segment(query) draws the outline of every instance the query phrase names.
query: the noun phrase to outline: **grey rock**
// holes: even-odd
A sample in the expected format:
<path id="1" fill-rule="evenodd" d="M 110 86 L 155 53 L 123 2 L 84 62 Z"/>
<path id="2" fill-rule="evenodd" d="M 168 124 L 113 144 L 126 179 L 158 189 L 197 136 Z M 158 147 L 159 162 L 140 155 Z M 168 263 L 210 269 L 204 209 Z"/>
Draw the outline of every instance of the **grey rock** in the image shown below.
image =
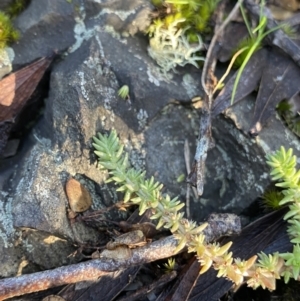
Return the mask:
<path id="1" fill-rule="evenodd" d="M 16 273 L 23 256 L 40 267 L 47 268 L 69 263 L 64 256 L 74 249 L 72 244 L 84 244 L 88 242 L 98 246 L 103 244 L 105 237 L 98 231 L 102 218 L 114 220 L 124 220 L 128 214 L 115 211 L 100 214 L 93 228 L 83 223 L 71 223 L 67 217 L 67 199 L 64 189 L 67 179 L 74 177 L 87 187 L 93 198 L 92 210 L 103 209 L 122 199 L 113 186 L 104 183 L 107 173 L 97 170 L 97 160 L 92 147 L 92 137 L 97 133 L 116 129 L 130 156 L 132 166 L 139 168 L 146 168 L 148 176 L 154 176 L 165 185 L 165 191 L 185 202 L 186 184 L 177 182 L 178 176 L 186 172 L 183 150 L 185 138 L 189 142 L 192 158 L 199 125 L 199 113 L 191 107 L 174 104 L 174 100 L 186 102 L 195 96 L 203 94 L 200 83 L 200 71 L 193 67 L 178 69 L 178 73 L 165 78 L 154 62 L 147 54 L 147 42 L 144 36 L 126 37 L 125 32 L 131 33 L 141 28 L 139 24 L 131 30 L 129 24 L 136 26 L 133 12 L 143 12 L 146 17 L 149 6 L 140 1 L 127 1 L 130 5 L 122 20 L 120 13 L 123 9 L 122 1 L 105 1 L 100 4 L 92 1 L 86 1 L 77 16 L 73 6 L 64 0 L 48 1 L 33 0 L 28 8 L 16 21 L 23 30 L 23 37 L 19 44 L 14 46 L 17 64 L 24 64 L 47 53 L 52 47 L 69 48 L 61 61 L 56 61 L 52 70 L 49 95 L 43 117 L 23 143 L 23 147 L 17 157 L 4 161 L 0 182 L 2 190 L 0 204 L 0 249 L 3 258 L 8 258 L 12 269 L 2 260 L 0 264 L 0 276 L 5 277 Z M 190 205 L 193 219 L 201 221 L 214 211 L 240 213 L 260 196 L 270 182 L 269 171 L 264 158 L 265 154 L 276 149 L 281 145 L 291 146 L 299 151 L 299 142 L 275 116 L 257 138 L 248 138 L 247 133 L 247 123 L 253 108 L 251 99 L 244 101 L 227 112 L 227 119 L 222 116 L 217 117 L 213 124 L 213 137 L 216 145 L 208 154 L 204 195 L 198 199 L 192 196 Z M 64 241 L 53 250 L 40 240 L 50 234 Z M 12 248 L 20 237 L 15 229 L 35 228 L 12 253 Z M 130 87 L 130 98 L 126 101 L 118 97 L 118 89 L 125 84 Z M 65 246 L 67 251 L 56 260 L 52 253 L 58 253 Z M 114 28 L 109 21 L 114 19 L 113 15 L 118 17 L 118 25 Z M 49 264 L 43 261 L 49 257 Z M 47 251 L 47 256 L 42 255 Z"/>
<path id="2" fill-rule="evenodd" d="M 45 113 L 44 128 L 48 128 L 48 134 L 41 130 L 36 129 L 36 134 L 40 143 L 34 145 L 23 169 L 22 179 L 17 188 L 17 195 L 14 202 L 14 222 L 16 227 L 32 227 L 40 230 L 52 232 L 69 237 L 73 237 L 65 213 L 66 202 L 63 187 L 68 177 L 80 174 L 97 183 L 103 182 L 103 175 L 96 168 L 95 156 L 92 155 L 91 138 L 98 131 L 109 130 L 115 128 L 129 149 L 135 149 L 140 152 L 141 156 L 131 156 L 135 164 L 143 164 L 138 162 L 143 156 L 141 148 L 144 142 L 143 129 L 147 121 L 152 119 L 171 98 L 181 99 L 188 97 L 184 89 L 173 89 L 179 85 L 178 79 L 168 84 L 162 81 L 159 87 L 149 81 L 149 76 L 146 71 L 148 67 L 144 62 L 147 56 L 146 51 L 143 58 L 136 58 L 134 53 L 128 51 L 118 39 L 114 39 L 107 32 L 98 32 L 96 36 L 92 38 L 54 68 L 52 73 L 50 93 Z M 117 91 L 120 86 L 117 79 L 125 73 L 126 68 L 131 90 L 130 103 L 118 98 Z M 126 56 L 127 63 L 119 64 L 119 60 Z M 110 51 L 112 46 L 115 52 Z M 94 201 L 98 196 L 94 195 Z"/>
<path id="3" fill-rule="evenodd" d="M 172 99 L 181 99 L 186 100 L 200 92 L 200 88 L 192 86 L 200 75 L 195 69 L 193 76 L 183 78 L 179 73 L 172 79 L 164 79 L 152 60 L 147 55 L 144 39 L 124 38 L 117 38 L 97 27 L 92 29 L 95 35 L 54 67 L 52 72 L 50 93 L 46 105 L 45 117 L 34 129 L 18 169 L 14 176 L 11 201 L 14 227 L 20 228 L 32 228 L 82 243 L 89 241 L 99 245 L 99 232 L 82 224 L 70 225 L 66 215 L 67 202 L 64 186 L 69 176 L 74 176 L 82 180 L 91 192 L 95 210 L 110 205 L 117 200 L 116 192 L 103 183 L 105 175 L 96 168 L 96 161 L 91 144 L 91 138 L 98 131 L 115 128 L 131 153 L 132 164 L 143 168 L 145 155 L 143 130 L 147 123 Z M 118 88 L 125 83 L 130 86 L 130 100 L 125 101 L 118 97 L 117 92 Z M 117 220 L 125 218 L 124 214 L 118 212 L 104 216 L 108 219 Z M 176 88 L 183 82 L 183 88 Z M 41 262 L 37 255 L 36 261 Z"/>
<path id="4" fill-rule="evenodd" d="M 62 238 L 52 235 L 48 233 L 35 230 L 31 229 L 27 229 L 22 231 L 22 248 L 27 260 L 31 265 L 35 265 L 41 269 L 51 269 L 59 266 L 64 265 L 75 263 L 78 259 L 74 256 L 76 252 L 76 247 L 70 242 Z"/>
<path id="5" fill-rule="evenodd" d="M 151 20 L 150 15 L 153 9 L 153 7 L 149 1 L 141 0 L 134 0 L 112 1 L 107 0 L 100 3 L 91 0 L 85 1 L 85 10 L 88 17 L 93 17 L 97 20 L 97 24 L 107 27 L 111 27 L 117 32 L 123 36 L 135 35 L 136 33 L 145 32 L 150 24 Z"/>
<path id="6" fill-rule="evenodd" d="M 206 163 L 204 194 L 198 198 L 191 193 L 190 213 L 192 219 L 200 221 L 204 219 L 212 212 L 230 212 L 240 214 L 262 195 L 265 190 L 270 184 L 269 168 L 266 163 L 265 155 L 279 149 L 280 145 L 294 149 L 294 153 L 300 158 L 300 146 L 299 139 L 288 130 L 280 119 L 274 116 L 258 137 L 252 138 L 247 134 L 254 110 L 254 99 L 250 96 L 239 104 L 226 111 L 227 120 L 222 115 L 213 120 L 212 134 L 216 146 L 209 151 Z M 201 117 L 191 110 L 176 106 L 171 106 L 153 120 L 145 132 L 147 153 L 146 160 L 146 168 L 149 174 L 165 184 L 165 191 L 170 193 L 174 197 L 178 194 L 183 202 L 185 201 L 186 193 L 186 184 L 175 181 L 179 175 L 186 172 L 185 164 L 183 158 L 184 142 L 186 138 L 190 145 L 192 159 L 194 153 L 198 127 L 198 123 Z"/>
<path id="7" fill-rule="evenodd" d="M 76 11 L 76 3 L 71 4 L 64 0 L 55 0 L 51 1 L 43 0 L 32 0 L 27 8 L 19 15 L 14 23 L 15 27 L 20 31 L 21 37 L 19 41 L 12 46 L 16 55 L 14 62 L 15 65 L 24 65 L 40 57 L 52 55 L 56 51 L 60 52 L 67 49 L 69 47 L 75 42 L 73 31 L 75 24 L 75 18 L 78 13 Z"/>
<path id="8" fill-rule="evenodd" d="M 12 62 L 14 58 L 14 53 L 12 49 L 12 48 L 7 47 L 3 49 L 0 49 L 0 79 L 12 71 Z"/>

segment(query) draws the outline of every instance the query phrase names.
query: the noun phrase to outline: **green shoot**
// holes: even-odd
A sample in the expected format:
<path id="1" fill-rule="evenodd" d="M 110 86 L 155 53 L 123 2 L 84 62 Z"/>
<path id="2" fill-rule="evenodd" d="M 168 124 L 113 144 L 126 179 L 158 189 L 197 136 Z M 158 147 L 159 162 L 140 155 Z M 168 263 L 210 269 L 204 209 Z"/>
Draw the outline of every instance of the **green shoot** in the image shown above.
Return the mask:
<path id="1" fill-rule="evenodd" d="M 122 98 L 124 99 L 128 99 L 129 97 L 129 87 L 127 85 L 123 85 L 118 91 L 118 95 Z"/>
<path id="2" fill-rule="evenodd" d="M 214 93 L 223 86 L 223 83 L 230 71 L 231 70 L 234 63 L 240 54 L 241 54 L 248 49 L 247 45 L 246 47 L 244 47 L 235 53 L 231 60 L 229 65 L 226 71 L 222 77 L 219 81 L 215 88 L 213 92 Z"/>
<path id="3" fill-rule="evenodd" d="M 167 263 L 164 263 L 163 265 L 166 270 L 166 272 L 169 272 L 174 270 L 175 268 L 176 263 L 175 258 L 169 258 Z"/>
<path id="4" fill-rule="evenodd" d="M 239 0 L 240 4 L 240 10 L 244 21 L 247 28 L 249 34 L 252 39 L 254 39 L 254 36 L 252 32 L 251 27 L 249 23 L 248 19 L 246 15 L 246 13 L 242 4 L 240 0 Z"/>

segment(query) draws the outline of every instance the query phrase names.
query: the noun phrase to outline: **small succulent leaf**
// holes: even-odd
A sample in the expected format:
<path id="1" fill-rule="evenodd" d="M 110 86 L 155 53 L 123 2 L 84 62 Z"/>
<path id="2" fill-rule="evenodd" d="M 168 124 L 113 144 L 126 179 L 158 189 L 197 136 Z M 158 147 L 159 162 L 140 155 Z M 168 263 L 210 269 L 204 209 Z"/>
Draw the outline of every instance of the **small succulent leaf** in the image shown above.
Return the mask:
<path id="1" fill-rule="evenodd" d="M 164 226 L 165 222 L 163 218 L 159 218 L 161 219 L 159 220 L 157 225 L 156 228 L 157 230 Z M 155 219 L 153 218 L 151 217 L 151 219 Z"/>
<path id="2" fill-rule="evenodd" d="M 144 202 L 140 202 L 139 209 L 139 214 L 140 216 L 143 215 L 148 208 L 146 203 Z"/>
<path id="3" fill-rule="evenodd" d="M 124 203 L 126 203 L 130 200 L 131 196 L 131 192 L 130 191 L 126 191 L 124 197 Z"/>
<path id="4" fill-rule="evenodd" d="M 203 274 L 208 271 L 208 270 L 211 266 L 213 262 L 212 262 L 211 258 L 210 260 L 207 260 L 203 266 L 202 266 L 200 270 L 200 274 Z"/>

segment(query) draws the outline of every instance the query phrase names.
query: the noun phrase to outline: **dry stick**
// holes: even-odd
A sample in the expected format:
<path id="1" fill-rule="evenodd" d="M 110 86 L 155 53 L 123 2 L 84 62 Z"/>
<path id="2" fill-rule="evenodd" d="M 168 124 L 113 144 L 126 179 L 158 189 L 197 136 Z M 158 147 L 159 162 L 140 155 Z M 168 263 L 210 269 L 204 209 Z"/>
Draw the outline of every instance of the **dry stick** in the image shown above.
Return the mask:
<path id="1" fill-rule="evenodd" d="M 188 139 L 185 139 L 184 146 L 184 153 L 185 163 L 188 176 L 189 175 L 191 171 L 190 168 L 190 154 L 189 150 Z M 190 194 L 191 188 L 190 190 L 190 186 L 188 183 L 187 187 L 186 198 L 186 215 L 189 220 L 190 218 Z"/>
<path id="2" fill-rule="evenodd" d="M 280 29 L 278 29 L 268 35 L 269 39 L 271 36 L 272 40 L 272 44 L 277 46 L 280 48 L 293 59 L 298 66 L 300 66 L 300 47 L 293 41 Z M 251 15 L 258 19 L 260 15 L 261 11 L 261 7 L 253 2 L 252 0 L 244 0 L 246 9 L 250 12 Z M 263 9 L 263 13 L 267 18 L 267 29 L 269 30 L 279 25 L 276 22 L 273 18 L 269 9 L 265 7 Z"/>
<path id="3" fill-rule="evenodd" d="M 189 140 L 185 139 L 184 146 L 184 154 L 186 169 L 188 175 L 189 175 L 191 171 L 190 162 L 190 150 L 189 146 L 188 141 Z M 191 189 L 190 185 L 187 185 L 186 202 L 186 213 L 188 220 L 190 217 L 190 193 Z M 193 193 L 194 193 L 194 197 L 197 201 L 198 197 L 197 190 L 196 191 L 195 187 L 192 187 Z"/>
<path id="4" fill-rule="evenodd" d="M 105 258 L 101 259 L 97 259 L 77 264 L 61 267 L 51 270 L 4 279 L 0 281 L 0 300 L 48 289 L 54 287 L 84 281 L 90 281 L 95 280 L 101 276 L 108 274 L 110 272 L 146 263 L 173 256 L 178 243 L 175 237 L 171 236 L 146 245 L 146 246 L 132 250 L 132 255 L 129 259 L 119 260 L 109 259 Z M 217 214 L 209 216 L 208 225 L 203 232 L 207 242 L 214 241 L 224 235 L 239 234 L 241 230 L 240 220 L 236 215 L 230 214 Z"/>
<path id="5" fill-rule="evenodd" d="M 97 217 L 103 214 L 104 213 L 106 213 L 111 210 L 115 208 L 125 207 L 129 207 L 136 204 L 130 202 L 124 203 L 124 201 L 120 201 L 110 206 L 103 209 L 100 209 L 87 214 L 83 216 L 78 216 L 76 217 L 76 221 L 83 221 L 91 219 L 95 219 L 95 217 Z"/>
<path id="6" fill-rule="evenodd" d="M 207 52 L 206 59 L 204 63 L 201 79 L 201 83 L 204 90 L 207 95 L 208 95 L 212 94 L 208 90 L 206 86 L 206 81 L 208 72 L 208 68 L 210 63 L 212 54 L 213 54 L 213 50 L 215 46 L 218 39 L 223 32 L 225 28 L 228 24 L 235 16 L 237 13 L 240 6 L 243 2 L 243 0 L 242 0 L 238 2 L 237 2 L 234 7 L 230 13 L 221 25 L 216 31 L 212 39 Z"/>
<path id="7" fill-rule="evenodd" d="M 225 27 L 236 14 L 242 1 L 238 1 L 224 22 L 216 29 L 208 50 L 202 73 L 201 79 L 201 83 L 206 95 L 204 99 L 203 109 L 200 123 L 199 134 L 196 151 L 194 159 L 193 170 L 192 174 L 189 175 L 188 180 L 191 183 L 196 186 L 198 195 L 201 196 L 203 192 L 204 180 L 205 168 L 205 164 L 208 150 L 212 147 L 211 126 L 211 111 L 213 99 L 213 92 L 214 88 L 213 83 L 213 76 L 216 64 L 217 59 L 213 55 L 213 51 L 215 47 L 217 41 L 221 35 Z M 194 183 L 194 179 L 196 178 L 196 183 Z M 219 20 L 221 19 L 219 13 Z"/>

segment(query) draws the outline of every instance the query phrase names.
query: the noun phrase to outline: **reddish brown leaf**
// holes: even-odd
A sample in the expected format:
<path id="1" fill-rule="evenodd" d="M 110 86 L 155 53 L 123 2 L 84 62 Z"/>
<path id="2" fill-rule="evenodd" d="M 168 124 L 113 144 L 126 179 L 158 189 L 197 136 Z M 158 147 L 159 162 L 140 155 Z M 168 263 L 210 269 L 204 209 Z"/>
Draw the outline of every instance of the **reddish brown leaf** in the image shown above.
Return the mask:
<path id="1" fill-rule="evenodd" d="M 0 89 L 1 93 L 0 98 L 0 122 L 9 121 L 13 121 L 14 119 L 22 109 L 34 91 L 52 60 L 44 57 L 33 63 L 11 74 L 0 81 Z"/>
<path id="2" fill-rule="evenodd" d="M 51 58 L 45 58 L 45 57 L 11 74 L 0 81 L 0 138 L 0 154 L 4 149 L 15 119 L 22 110 L 26 103 L 30 98 L 36 88 L 42 77 L 44 73 L 50 64 L 52 60 Z"/>
<path id="3" fill-rule="evenodd" d="M 141 230 L 147 238 L 152 238 L 160 232 L 156 229 L 156 226 L 152 223 L 148 222 L 133 224 L 129 223 L 125 221 L 121 221 L 119 224 L 120 227 L 123 232 L 127 232 L 137 230 Z"/>

